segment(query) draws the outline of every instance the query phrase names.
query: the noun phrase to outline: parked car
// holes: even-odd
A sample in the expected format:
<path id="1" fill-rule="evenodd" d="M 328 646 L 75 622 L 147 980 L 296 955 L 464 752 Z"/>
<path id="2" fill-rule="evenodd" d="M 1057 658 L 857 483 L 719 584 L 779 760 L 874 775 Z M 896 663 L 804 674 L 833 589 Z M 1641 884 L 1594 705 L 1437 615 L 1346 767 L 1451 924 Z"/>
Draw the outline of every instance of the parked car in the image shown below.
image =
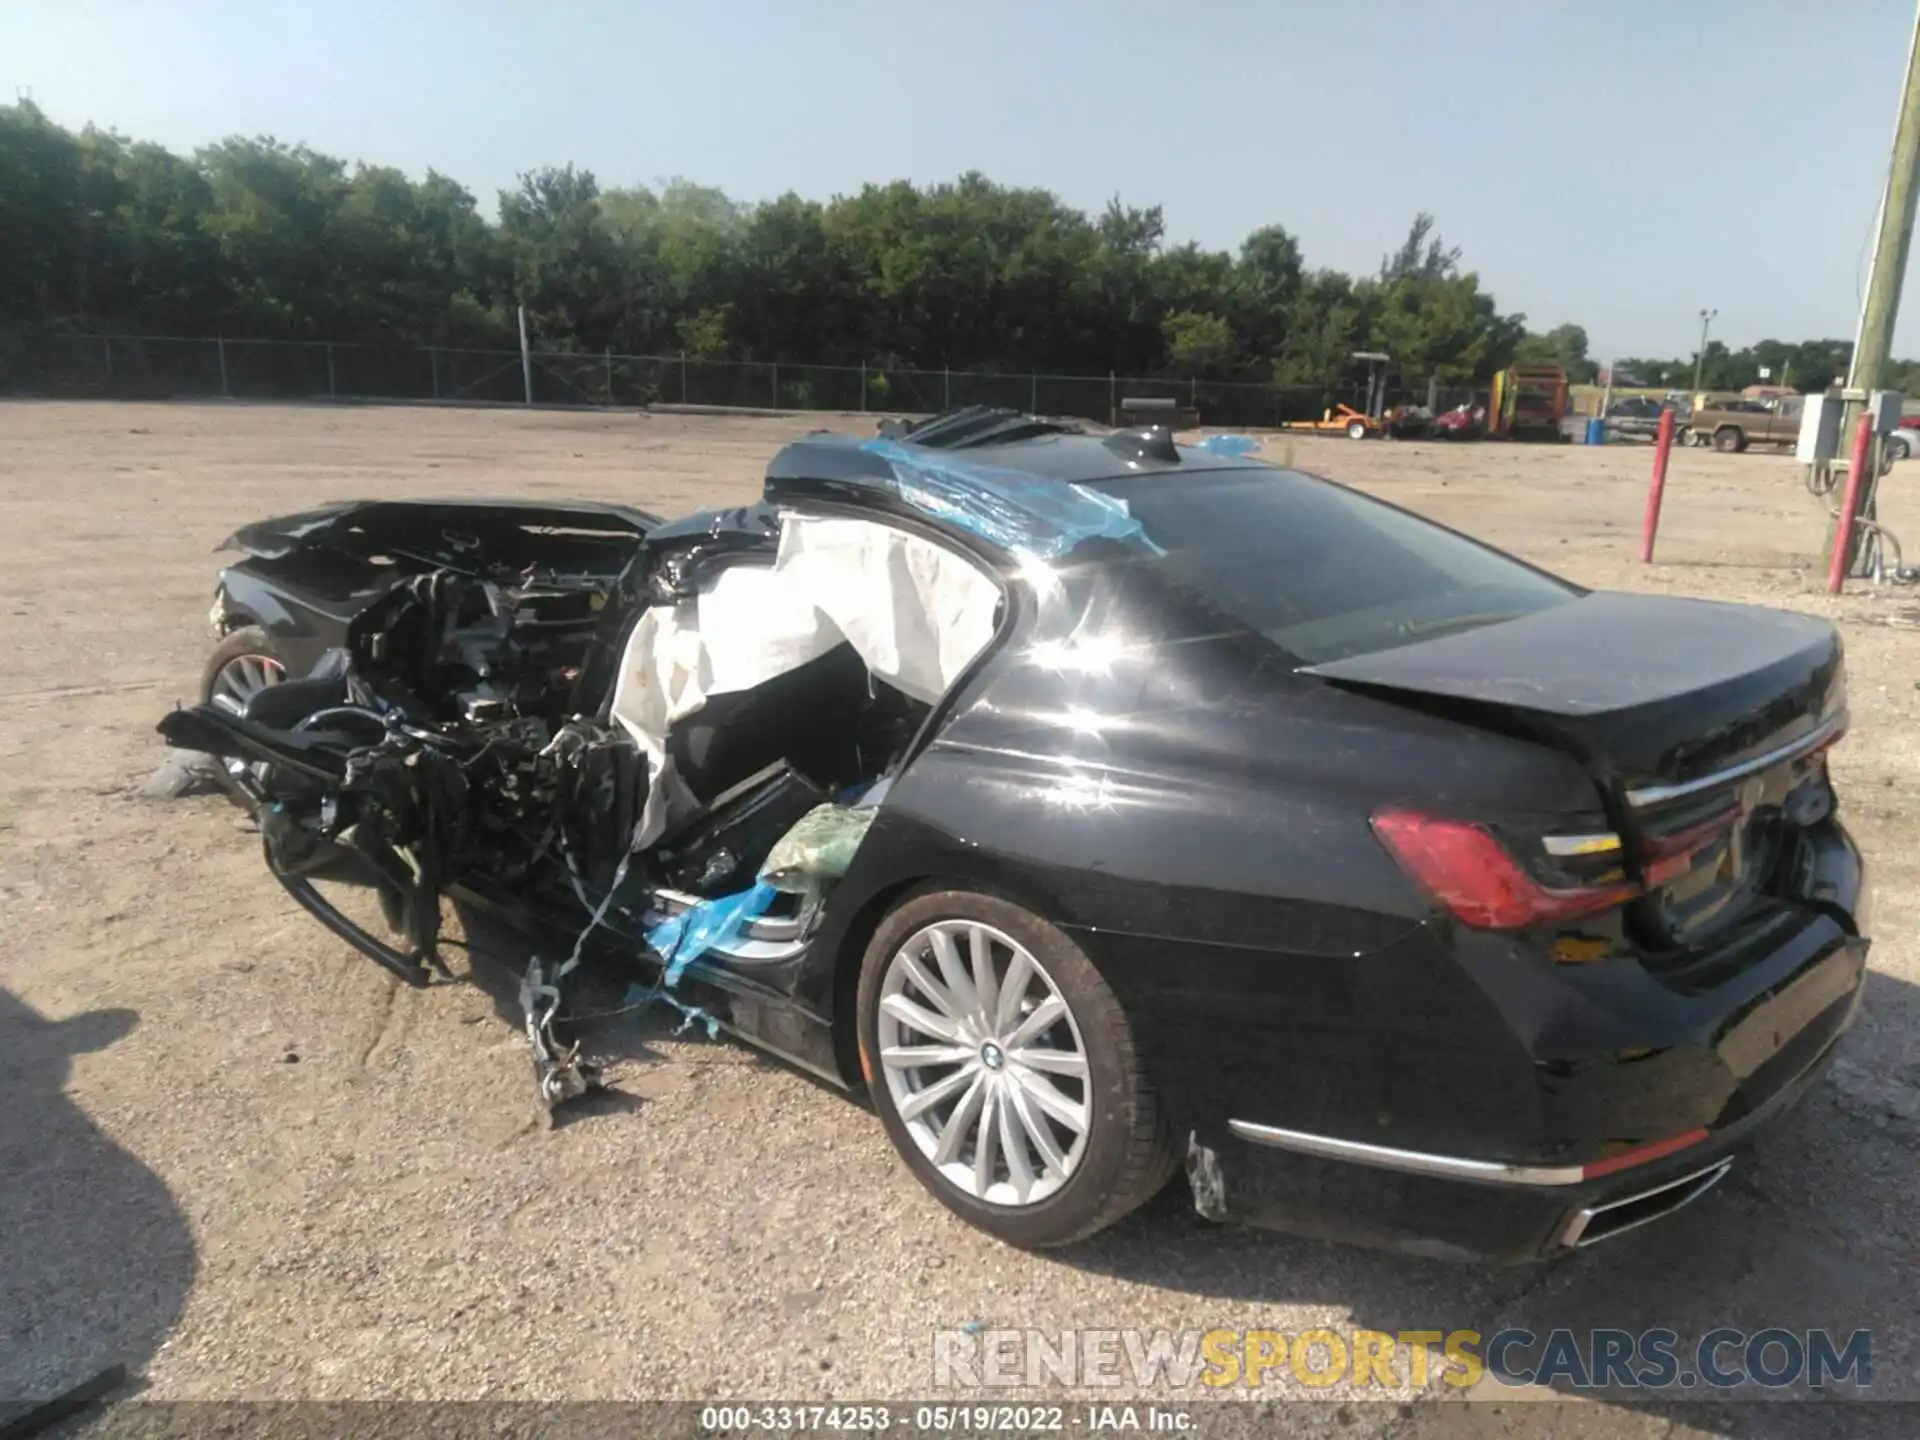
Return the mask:
<path id="1" fill-rule="evenodd" d="M 1609 406 L 1605 416 L 1609 431 L 1623 435 L 1650 438 L 1657 433 L 1660 418 L 1666 408 L 1660 401 L 1642 397 L 1628 397 Z"/>
<path id="2" fill-rule="evenodd" d="M 1755 444 L 1794 445 L 1798 439 L 1804 396 L 1790 395 L 1761 400 L 1736 399 L 1720 401 L 1696 411 L 1688 421 L 1690 431 L 1697 440 L 1724 453 L 1738 453 Z"/>
<path id="3" fill-rule="evenodd" d="M 1484 408 L 1468 401 L 1441 412 L 1432 420 L 1431 433 L 1434 438 L 1453 440 L 1480 438 L 1485 434 L 1486 413 Z"/>
<path id="4" fill-rule="evenodd" d="M 1383 418 L 1387 436 L 1396 439 L 1421 439 L 1429 437 L 1432 433 L 1435 419 L 1433 412 L 1423 405 L 1410 403 L 1393 407 Z"/>
<path id="5" fill-rule="evenodd" d="M 774 456 L 759 504 L 669 521 L 621 506 L 371 501 L 248 526 L 218 584 L 224 655 L 270 661 L 287 677 L 235 697 L 212 672 L 208 700 L 161 721 L 169 742 L 231 759 L 230 782 L 257 814 L 269 871 L 307 911 L 411 984 L 435 971 L 442 897 L 526 935 L 522 998 L 542 1097 L 554 1104 L 595 1079 L 564 1028 L 572 988 L 589 969 L 629 970 L 657 996 L 842 1087 L 866 1090 L 902 1162 L 953 1212 L 1015 1245 L 1062 1245 L 1113 1224 L 1182 1168 L 1201 1214 L 1443 1255 L 1520 1259 L 1566 1253 L 1650 1221 L 1702 1195 L 1820 1078 L 1856 1013 L 1867 946 L 1864 867 L 1840 820 L 1825 757 L 1848 723 L 1841 641 L 1824 620 L 1754 607 L 1585 589 L 1335 482 L 1148 431 L 1101 436 L 1031 417 L 977 409 L 874 438 L 810 435 Z"/>
<path id="6" fill-rule="evenodd" d="M 1916 453 L 1920 453 L 1920 415 L 1903 415 L 1894 430 L 1883 438 L 1883 462 L 1890 466 L 1893 462 L 1911 459 Z"/>

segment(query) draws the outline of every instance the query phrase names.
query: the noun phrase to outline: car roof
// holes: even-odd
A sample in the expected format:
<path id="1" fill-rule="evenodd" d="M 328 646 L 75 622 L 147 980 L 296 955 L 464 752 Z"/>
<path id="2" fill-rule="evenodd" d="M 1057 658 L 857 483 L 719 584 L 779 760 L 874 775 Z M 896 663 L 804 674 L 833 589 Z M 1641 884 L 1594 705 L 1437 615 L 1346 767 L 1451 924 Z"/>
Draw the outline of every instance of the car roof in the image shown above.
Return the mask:
<path id="1" fill-rule="evenodd" d="M 999 549 L 1053 558 L 1091 537 L 1146 543 L 1123 502 L 1093 489 L 1101 482 L 1156 472 L 1169 476 L 1261 466 L 1246 456 L 1255 443 L 1242 437 L 1220 437 L 1242 442 L 1219 450 L 1176 444 L 1167 430 L 1152 428 L 1095 435 L 1074 422 L 976 406 L 915 426 L 887 424 L 873 437 L 818 432 L 781 449 L 766 468 L 765 498 L 775 504 L 816 498 L 911 514 L 942 527 L 985 539 Z"/>

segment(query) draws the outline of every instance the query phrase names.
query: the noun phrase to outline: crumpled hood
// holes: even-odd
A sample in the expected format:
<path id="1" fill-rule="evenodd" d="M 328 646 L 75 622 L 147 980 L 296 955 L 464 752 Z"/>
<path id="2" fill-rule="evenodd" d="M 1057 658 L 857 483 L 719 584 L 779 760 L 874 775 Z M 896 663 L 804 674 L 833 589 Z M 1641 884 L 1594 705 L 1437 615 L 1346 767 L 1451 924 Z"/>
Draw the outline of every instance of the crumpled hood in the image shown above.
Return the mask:
<path id="1" fill-rule="evenodd" d="M 334 537 L 348 534 L 375 539 L 384 531 L 407 531 L 437 524 L 452 525 L 487 520 L 503 521 L 518 526 L 544 526 L 643 535 L 660 523 L 658 517 L 632 507 L 589 501 L 540 502 L 491 499 L 463 500 L 347 500 L 246 525 L 225 539 L 215 551 L 239 551 L 267 559 L 281 558 L 309 545 L 328 546 Z"/>

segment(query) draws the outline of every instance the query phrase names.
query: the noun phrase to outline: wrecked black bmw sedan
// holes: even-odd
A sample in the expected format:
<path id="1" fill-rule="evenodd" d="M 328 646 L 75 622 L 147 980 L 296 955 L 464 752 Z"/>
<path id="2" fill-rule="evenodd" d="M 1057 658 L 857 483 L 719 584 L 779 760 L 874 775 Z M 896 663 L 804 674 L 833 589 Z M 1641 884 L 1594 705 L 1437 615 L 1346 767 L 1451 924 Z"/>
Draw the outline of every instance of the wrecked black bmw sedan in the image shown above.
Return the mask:
<path id="1" fill-rule="evenodd" d="M 268 869 L 319 921 L 412 984 L 435 974 L 443 901 L 507 918 L 528 940 L 521 996 L 543 1098 L 556 1104 L 595 1079 L 564 1028 L 583 967 L 631 964 L 658 998 L 841 1086 L 867 1091 L 904 1163 L 954 1212 L 1017 1245 L 1061 1245 L 1113 1224 L 1184 1168 L 1200 1213 L 1435 1254 L 1515 1260 L 1568 1252 L 1655 1219 L 1702 1195 L 1822 1074 L 1858 1006 L 1866 950 L 1864 866 L 1838 818 L 1825 756 L 1847 726 L 1841 642 L 1825 622 L 1754 607 L 1586 591 L 1421 518 L 1328 481 L 1256 461 L 1242 444 L 1179 447 L 1160 430 L 1104 436 L 1010 412 L 970 411 L 871 438 L 810 435 L 775 456 L 759 504 L 671 521 L 610 505 L 368 502 L 250 526 L 221 582 L 206 702 L 164 719 L 169 742 L 215 755 L 258 816 Z M 378 902 L 361 914 L 330 898 L 344 879 Z"/>

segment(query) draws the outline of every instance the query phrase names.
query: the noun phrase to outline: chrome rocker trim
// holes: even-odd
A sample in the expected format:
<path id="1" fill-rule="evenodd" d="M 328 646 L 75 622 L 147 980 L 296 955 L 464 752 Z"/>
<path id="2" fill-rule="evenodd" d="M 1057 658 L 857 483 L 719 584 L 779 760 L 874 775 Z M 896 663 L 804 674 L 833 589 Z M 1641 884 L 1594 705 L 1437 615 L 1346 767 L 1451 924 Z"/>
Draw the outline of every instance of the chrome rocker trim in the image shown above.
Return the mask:
<path id="1" fill-rule="evenodd" d="M 1588 1179 L 1581 1165 L 1547 1166 L 1472 1159 L 1399 1149 L 1286 1129 L 1235 1119 L 1227 1121 L 1230 1131 L 1244 1140 L 1285 1150 L 1417 1174 L 1519 1186 L 1571 1186 Z"/>

